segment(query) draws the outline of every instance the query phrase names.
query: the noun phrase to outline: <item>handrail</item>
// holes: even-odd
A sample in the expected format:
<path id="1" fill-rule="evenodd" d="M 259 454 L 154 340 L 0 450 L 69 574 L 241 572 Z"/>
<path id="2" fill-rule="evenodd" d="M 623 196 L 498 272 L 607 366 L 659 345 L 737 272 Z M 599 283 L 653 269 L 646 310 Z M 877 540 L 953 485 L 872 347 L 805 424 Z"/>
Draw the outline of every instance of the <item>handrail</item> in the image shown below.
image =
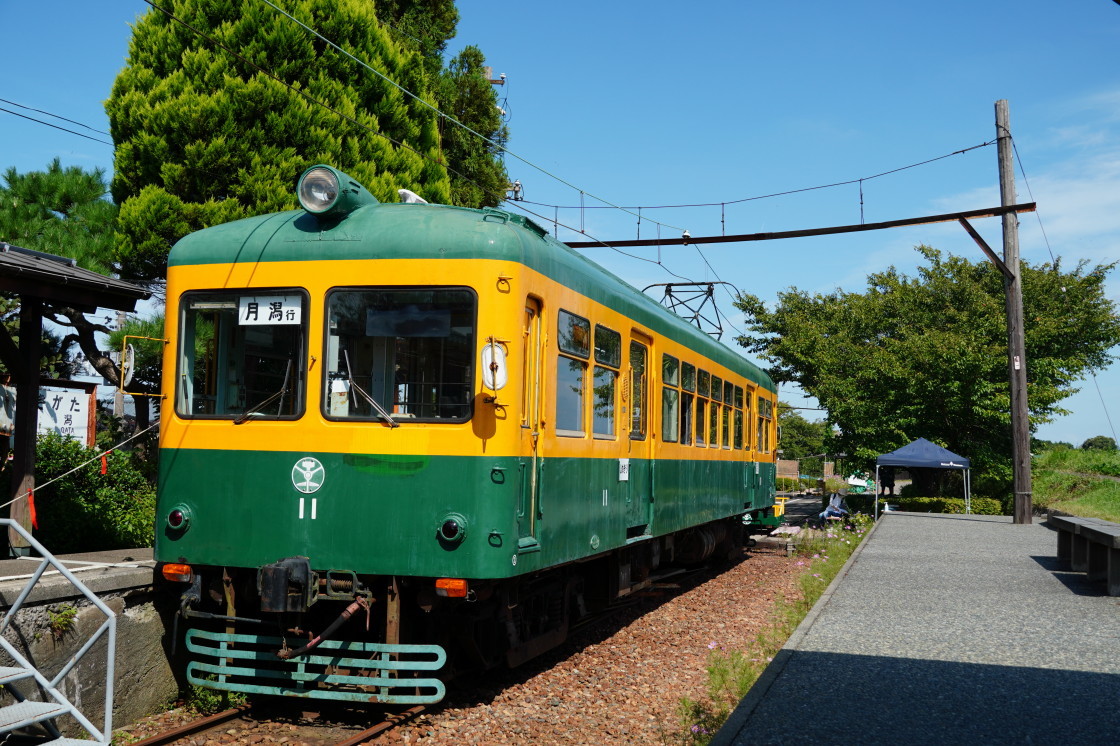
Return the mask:
<path id="1" fill-rule="evenodd" d="M 116 614 L 90 590 L 67 568 L 39 543 L 22 525 L 10 519 L 0 519 L 0 525 L 16 531 L 42 557 L 42 561 L 24 588 L 0 621 L 0 646 L 18 665 L 29 672 L 41 688 L 59 704 L 67 708 L 69 712 L 98 743 L 107 745 L 111 742 L 115 671 Z M 49 565 L 64 577 L 89 601 L 106 616 L 106 620 L 52 679 L 48 679 L 9 642 L 2 635 Z M 59 684 L 81 659 L 107 632 L 105 700 L 103 725 L 99 731 L 58 688 Z"/>

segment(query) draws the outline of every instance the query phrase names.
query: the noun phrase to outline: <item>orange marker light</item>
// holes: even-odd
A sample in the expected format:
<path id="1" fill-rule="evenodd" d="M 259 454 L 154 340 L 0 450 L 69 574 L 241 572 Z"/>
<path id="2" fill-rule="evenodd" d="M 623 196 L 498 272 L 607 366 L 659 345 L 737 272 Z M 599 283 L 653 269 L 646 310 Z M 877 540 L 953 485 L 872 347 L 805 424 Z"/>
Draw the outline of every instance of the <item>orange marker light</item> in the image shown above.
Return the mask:
<path id="1" fill-rule="evenodd" d="M 468 583 L 466 579 L 446 578 L 438 578 L 435 585 L 437 595 L 446 597 L 461 598 L 465 598 L 468 594 Z"/>
<path id="2" fill-rule="evenodd" d="M 190 565 L 174 563 L 169 563 L 162 566 L 162 574 L 165 579 L 172 582 L 190 582 L 193 577 L 193 571 Z"/>

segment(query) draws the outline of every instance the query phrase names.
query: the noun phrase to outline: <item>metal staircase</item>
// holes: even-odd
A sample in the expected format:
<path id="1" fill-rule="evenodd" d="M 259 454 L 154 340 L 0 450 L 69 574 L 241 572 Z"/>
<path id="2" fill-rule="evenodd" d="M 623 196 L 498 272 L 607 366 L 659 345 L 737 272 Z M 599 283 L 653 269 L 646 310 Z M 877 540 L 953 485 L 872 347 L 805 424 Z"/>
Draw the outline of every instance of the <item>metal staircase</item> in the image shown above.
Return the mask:
<path id="1" fill-rule="evenodd" d="M 13 665 L 0 666 L 0 684 L 16 703 L 0 708 L 0 743 L 13 731 L 39 724 L 53 740 L 47 742 L 53 746 L 76 746 L 80 744 L 110 744 L 112 725 L 116 621 L 115 614 L 21 526 L 9 519 L 0 519 L 0 527 L 13 529 L 22 536 L 41 557 L 42 561 L 0 623 L 0 646 Z M 48 679 L 4 635 L 16 615 L 48 567 L 59 572 L 92 604 L 107 617 L 99 628 L 53 677 Z M 60 684 L 102 637 L 107 639 L 104 714 L 102 726 L 99 730 L 60 690 Z M 54 720 L 69 715 L 90 735 L 90 739 L 62 738 Z"/>

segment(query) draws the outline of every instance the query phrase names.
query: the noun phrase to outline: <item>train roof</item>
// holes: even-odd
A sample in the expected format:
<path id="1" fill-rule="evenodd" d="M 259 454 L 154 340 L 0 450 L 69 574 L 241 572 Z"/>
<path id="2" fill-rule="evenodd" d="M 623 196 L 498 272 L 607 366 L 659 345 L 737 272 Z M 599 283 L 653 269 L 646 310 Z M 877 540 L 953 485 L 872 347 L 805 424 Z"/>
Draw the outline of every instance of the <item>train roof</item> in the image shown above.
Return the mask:
<path id="1" fill-rule="evenodd" d="M 200 230 L 179 240 L 169 254 L 168 267 L 209 264 L 376 259 L 486 259 L 518 262 L 632 318 L 655 333 L 672 338 L 708 358 L 742 374 L 770 391 L 777 391 L 771 379 L 763 370 L 594 262 L 550 236 L 545 229 L 522 216 L 491 208 L 478 210 L 444 205 L 381 203 L 362 206 L 341 219 L 327 220 L 300 209 L 248 218 Z"/>

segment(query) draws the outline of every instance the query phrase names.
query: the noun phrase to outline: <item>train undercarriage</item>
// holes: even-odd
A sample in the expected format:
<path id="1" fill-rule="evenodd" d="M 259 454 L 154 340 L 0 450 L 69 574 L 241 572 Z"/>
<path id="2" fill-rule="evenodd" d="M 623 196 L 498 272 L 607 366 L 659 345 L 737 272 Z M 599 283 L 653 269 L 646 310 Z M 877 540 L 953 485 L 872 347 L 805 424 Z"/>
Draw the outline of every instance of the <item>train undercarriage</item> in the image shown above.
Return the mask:
<path id="1" fill-rule="evenodd" d="M 444 682 L 464 673 L 503 665 L 514 667 L 564 642 L 575 623 L 650 585 L 653 579 L 676 567 L 699 564 L 713 557 L 732 556 L 747 538 L 741 519 L 736 516 L 665 536 L 645 539 L 597 556 L 517 578 L 448 583 L 432 578 L 363 575 L 342 571 L 314 571 L 308 558 L 287 558 L 260 568 L 203 568 L 196 571 L 181 598 L 179 613 L 186 625 L 187 678 L 191 684 L 248 693 L 399 704 L 420 704 L 440 701 L 445 693 Z"/>

